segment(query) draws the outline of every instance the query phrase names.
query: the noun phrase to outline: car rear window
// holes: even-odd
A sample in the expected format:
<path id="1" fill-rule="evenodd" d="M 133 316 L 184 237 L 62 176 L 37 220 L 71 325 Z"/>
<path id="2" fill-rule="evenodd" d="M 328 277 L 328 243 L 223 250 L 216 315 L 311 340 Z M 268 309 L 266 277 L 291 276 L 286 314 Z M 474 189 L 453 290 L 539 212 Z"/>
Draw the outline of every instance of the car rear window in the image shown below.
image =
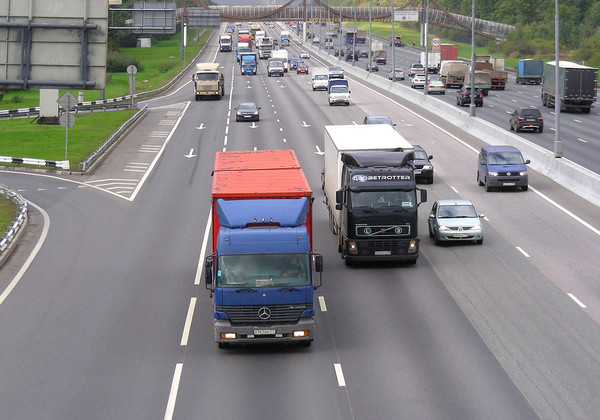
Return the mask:
<path id="1" fill-rule="evenodd" d="M 521 115 L 527 117 L 537 117 L 541 115 L 539 110 L 535 109 L 524 109 L 521 111 Z"/>

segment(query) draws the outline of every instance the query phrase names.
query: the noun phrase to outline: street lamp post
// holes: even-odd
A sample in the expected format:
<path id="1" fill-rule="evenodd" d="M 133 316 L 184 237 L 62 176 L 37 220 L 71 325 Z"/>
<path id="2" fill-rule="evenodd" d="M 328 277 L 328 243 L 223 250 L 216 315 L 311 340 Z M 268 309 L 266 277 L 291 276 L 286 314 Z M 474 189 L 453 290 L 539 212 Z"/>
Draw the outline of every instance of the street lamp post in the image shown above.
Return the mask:
<path id="1" fill-rule="evenodd" d="M 559 129 L 561 101 L 559 93 L 559 52 L 560 48 L 559 43 L 559 19 L 558 0 L 555 0 L 555 129 L 554 152 L 554 158 L 562 158 L 562 142 L 560 139 L 560 134 Z"/>
<path id="2" fill-rule="evenodd" d="M 475 0 L 472 0 L 472 12 L 471 35 L 471 68 L 470 99 L 469 111 L 471 117 L 476 117 L 476 107 L 474 97 L 474 90 L 475 58 Z"/>
<path id="3" fill-rule="evenodd" d="M 425 49 L 425 53 L 424 74 L 425 78 L 424 85 L 424 95 L 428 95 L 428 56 L 429 52 L 428 47 L 429 44 L 428 39 L 428 24 L 429 4 L 429 0 L 427 0 L 426 4 L 425 15 L 424 39 Z"/>

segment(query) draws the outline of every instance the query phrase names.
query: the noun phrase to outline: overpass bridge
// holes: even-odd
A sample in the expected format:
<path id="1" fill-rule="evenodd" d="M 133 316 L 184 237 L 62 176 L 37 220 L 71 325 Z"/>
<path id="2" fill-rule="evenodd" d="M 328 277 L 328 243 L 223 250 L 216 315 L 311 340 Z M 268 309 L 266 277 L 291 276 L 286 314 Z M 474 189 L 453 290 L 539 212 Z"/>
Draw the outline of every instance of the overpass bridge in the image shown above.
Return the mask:
<path id="1" fill-rule="evenodd" d="M 219 12 L 220 20 L 226 22 L 242 21 L 246 22 L 259 21 L 357 21 L 361 22 L 369 21 L 369 15 L 372 21 L 392 22 L 392 7 L 364 7 L 346 6 L 336 7 L 319 0 L 312 0 L 310 5 L 304 0 L 302 6 L 292 6 L 299 0 L 291 0 L 282 5 L 263 5 L 207 6 L 199 0 L 192 0 L 199 6 L 178 9 L 178 20 L 185 16 L 189 28 L 201 27 L 202 17 L 207 11 Z M 471 33 L 471 16 L 459 15 L 443 9 L 436 0 L 430 0 L 432 5 L 437 8 L 429 8 L 429 25 L 451 28 Z M 475 34 L 494 39 L 505 39 L 510 31 L 515 30 L 514 26 L 475 18 Z M 403 6 L 393 8 L 394 10 L 407 12 L 414 11 L 418 13 L 419 21 L 423 24 L 425 12 L 423 8 L 412 6 L 421 0 L 412 0 Z"/>

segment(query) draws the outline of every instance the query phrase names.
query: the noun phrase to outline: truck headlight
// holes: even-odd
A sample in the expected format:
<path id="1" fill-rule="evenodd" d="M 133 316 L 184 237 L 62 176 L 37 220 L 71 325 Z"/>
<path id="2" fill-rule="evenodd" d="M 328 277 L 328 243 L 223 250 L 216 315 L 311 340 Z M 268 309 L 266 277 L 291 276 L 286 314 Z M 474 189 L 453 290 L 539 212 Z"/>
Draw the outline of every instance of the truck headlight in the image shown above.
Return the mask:
<path id="1" fill-rule="evenodd" d="M 409 242 L 408 253 L 408 254 L 412 254 L 417 253 L 418 249 L 417 242 L 417 240 L 412 240 Z"/>
<path id="2" fill-rule="evenodd" d="M 309 333 L 309 331 L 307 330 L 301 330 L 297 331 L 293 331 L 293 337 L 295 338 L 308 337 Z"/>
<path id="3" fill-rule="evenodd" d="M 352 241 L 348 241 L 347 246 L 348 250 L 348 254 L 352 254 L 354 255 L 358 254 L 358 251 L 356 242 Z"/>
<path id="4" fill-rule="evenodd" d="M 520 177 L 521 176 L 523 176 L 527 175 L 527 171 L 523 171 L 519 172 Z"/>
<path id="5" fill-rule="evenodd" d="M 220 338 L 223 339 L 236 339 L 237 337 L 236 333 L 232 332 L 227 332 L 223 333 L 220 333 Z"/>
<path id="6" fill-rule="evenodd" d="M 498 176 L 498 172 L 488 172 L 488 175 L 493 177 L 497 177 Z"/>

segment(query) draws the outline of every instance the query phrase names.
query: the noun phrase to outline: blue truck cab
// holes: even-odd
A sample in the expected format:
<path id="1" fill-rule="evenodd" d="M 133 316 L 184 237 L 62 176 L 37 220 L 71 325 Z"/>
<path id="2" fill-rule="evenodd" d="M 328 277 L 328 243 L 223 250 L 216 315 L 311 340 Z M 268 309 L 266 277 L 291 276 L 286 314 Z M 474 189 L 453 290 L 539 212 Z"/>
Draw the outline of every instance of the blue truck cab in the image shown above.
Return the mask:
<path id="1" fill-rule="evenodd" d="M 525 192 L 528 188 L 528 175 L 526 165 L 530 163 L 530 160 L 525 160 L 519 150 L 515 146 L 502 145 L 500 146 L 483 146 L 480 151 L 478 159 L 477 181 L 480 186 L 485 185 L 486 191 L 490 191 L 494 188 L 519 188 Z"/>
<path id="2" fill-rule="evenodd" d="M 257 53 L 253 52 L 249 53 L 242 53 L 240 56 L 240 62 L 241 74 L 244 75 L 250 74 L 255 75 L 257 74 L 257 68 L 258 62 Z"/>

